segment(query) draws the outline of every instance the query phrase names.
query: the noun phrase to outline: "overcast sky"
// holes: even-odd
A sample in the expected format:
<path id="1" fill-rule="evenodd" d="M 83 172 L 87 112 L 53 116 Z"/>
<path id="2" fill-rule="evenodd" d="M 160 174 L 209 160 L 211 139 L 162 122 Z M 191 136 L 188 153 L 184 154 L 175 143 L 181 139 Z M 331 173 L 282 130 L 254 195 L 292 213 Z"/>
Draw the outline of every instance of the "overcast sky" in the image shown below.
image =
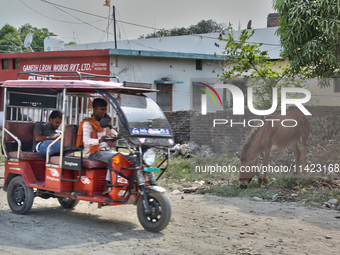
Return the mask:
<path id="1" fill-rule="evenodd" d="M 272 0 L 153 0 L 111 0 L 111 6 L 115 5 L 117 11 L 116 16 L 117 20 L 137 24 L 131 25 L 117 21 L 117 39 L 135 39 L 144 34 L 153 33 L 153 28 L 144 28 L 136 25 L 151 27 L 170 29 L 176 27 L 188 27 L 197 23 L 201 20 L 213 19 L 219 23 L 226 23 L 231 22 L 236 30 L 240 21 L 241 29 L 245 28 L 249 20 L 252 20 L 252 27 L 257 28 L 266 27 L 268 13 L 275 12 L 272 8 Z M 66 43 L 67 42 L 74 40 L 78 43 L 85 43 L 103 41 L 107 41 L 107 34 L 105 33 L 108 23 L 109 8 L 104 6 L 105 0 L 0 0 L 2 4 L 0 10 L 0 28 L 7 23 L 17 28 L 26 23 L 28 23 L 36 27 L 41 28 L 46 27 L 52 32 L 62 37 Z M 110 30 L 109 40 L 113 40 L 113 27 L 111 23 Z M 81 12 L 65 8 L 64 7 L 75 9 Z M 88 14 L 93 14 L 98 16 L 92 16 Z"/>

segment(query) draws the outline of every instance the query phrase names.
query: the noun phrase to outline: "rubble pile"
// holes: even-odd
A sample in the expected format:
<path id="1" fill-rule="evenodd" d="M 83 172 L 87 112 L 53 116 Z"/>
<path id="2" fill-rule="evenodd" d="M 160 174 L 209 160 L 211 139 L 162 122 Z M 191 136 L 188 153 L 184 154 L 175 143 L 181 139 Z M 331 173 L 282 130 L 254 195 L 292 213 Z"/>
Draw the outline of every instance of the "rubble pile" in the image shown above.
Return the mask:
<path id="1" fill-rule="evenodd" d="M 172 151 L 174 156 L 179 155 L 186 156 L 184 157 L 196 156 L 200 156 L 206 158 L 212 157 L 213 155 L 212 149 L 209 146 L 205 145 L 199 146 L 197 143 L 193 142 L 187 142 L 189 143 L 181 144 L 177 144 L 170 150 Z"/>

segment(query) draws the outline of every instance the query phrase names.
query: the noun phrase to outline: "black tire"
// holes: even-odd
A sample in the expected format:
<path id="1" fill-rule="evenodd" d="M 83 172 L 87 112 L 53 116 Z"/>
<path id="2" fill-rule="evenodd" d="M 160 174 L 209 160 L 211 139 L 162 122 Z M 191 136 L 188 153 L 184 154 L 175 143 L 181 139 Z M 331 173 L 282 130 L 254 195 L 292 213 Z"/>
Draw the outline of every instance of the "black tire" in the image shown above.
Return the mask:
<path id="1" fill-rule="evenodd" d="M 60 197 L 59 196 L 58 201 L 63 208 L 70 209 L 75 207 L 80 202 L 79 200 L 63 198 Z"/>
<path id="2" fill-rule="evenodd" d="M 23 176 L 17 176 L 11 180 L 8 186 L 7 193 L 7 199 L 9 206 L 13 213 L 20 214 L 25 214 L 30 211 L 31 208 L 33 204 L 34 197 L 34 193 L 33 188 L 28 187 L 25 183 L 22 177 Z"/>
<path id="3" fill-rule="evenodd" d="M 164 229 L 168 224 L 170 220 L 171 214 L 171 207 L 170 202 L 165 193 L 156 192 L 152 190 L 150 190 L 147 195 L 149 206 L 151 213 L 146 213 L 144 207 L 143 203 L 143 199 L 142 195 L 138 200 L 137 205 L 137 212 L 138 218 L 141 224 L 145 230 L 152 232 L 158 232 Z"/>

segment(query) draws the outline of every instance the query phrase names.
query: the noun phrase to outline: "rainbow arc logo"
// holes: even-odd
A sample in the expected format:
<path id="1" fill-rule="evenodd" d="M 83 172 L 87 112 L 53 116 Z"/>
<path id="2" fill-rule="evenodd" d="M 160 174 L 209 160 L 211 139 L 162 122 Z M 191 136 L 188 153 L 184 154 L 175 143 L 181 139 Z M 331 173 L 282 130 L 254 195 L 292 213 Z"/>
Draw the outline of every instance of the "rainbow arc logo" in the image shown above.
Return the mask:
<path id="1" fill-rule="evenodd" d="M 219 95 L 215 89 L 211 86 L 207 84 L 201 82 L 200 84 L 201 84 L 205 86 L 211 90 L 217 97 L 221 105 L 222 106 L 223 106 L 222 101 Z M 208 90 L 204 88 L 199 88 L 202 90 L 206 92 L 213 100 L 216 106 L 217 106 L 217 103 L 212 93 Z"/>
<path id="2" fill-rule="evenodd" d="M 286 115 L 287 107 L 288 104 L 294 104 L 298 108 L 306 115 L 312 115 L 303 105 L 303 103 L 307 103 L 311 98 L 311 93 L 307 89 L 301 88 L 281 88 L 281 115 Z M 220 89 L 228 89 L 232 95 L 233 99 L 233 115 L 244 115 L 245 105 L 245 97 L 242 90 L 238 87 L 234 85 L 230 84 L 215 84 L 214 87 Z M 253 93 L 252 88 L 250 85 L 247 89 L 247 107 L 253 114 L 262 116 L 271 114 L 277 109 L 278 103 L 278 93 L 277 88 L 272 88 L 272 105 L 270 109 L 260 110 L 254 108 L 253 101 Z M 205 83 L 200 83 L 200 85 L 204 85 L 206 88 L 200 88 L 207 93 L 205 94 L 201 94 L 201 111 L 202 115 L 207 115 L 207 94 L 211 97 L 217 107 L 217 103 L 212 93 L 207 89 L 208 87 L 217 97 L 223 109 L 222 100 L 216 91 L 213 87 Z M 289 93 L 298 93 L 305 94 L 305 97 L 301 98 L 290 98 Z"/>
<path id="3" fill-rule="evenodd" d="M 217 107 L 217 103 L 214 96 L 207 88 L 208 88 L 216 95 L 222 107 L 223 107 L 222 101 L 219 95 L 215 89 L 211 86 L 205 83 L 200 82 L 200 84 L 205 86 L 206 88 L 199 88 L 202 90 L 206 92 L 206 94 L 202 94 L 201 97 L 201 101 L 202 105 L 201 106 L 202 114 L 205 115 L 206 115 L 207 109 L 207 94 L 211 97 Z"/>

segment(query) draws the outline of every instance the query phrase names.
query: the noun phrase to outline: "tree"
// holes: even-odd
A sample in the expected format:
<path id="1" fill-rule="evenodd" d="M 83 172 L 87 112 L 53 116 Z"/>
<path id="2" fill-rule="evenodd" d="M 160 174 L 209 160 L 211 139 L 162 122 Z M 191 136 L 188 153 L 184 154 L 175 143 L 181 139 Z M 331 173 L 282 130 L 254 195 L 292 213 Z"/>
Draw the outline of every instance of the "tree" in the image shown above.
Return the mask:
<path id="1" fill-rule="evenodd" d="M 175 28 L 169 30 L 163 29 L 161 29 L 156 32 L 148 34 L 145 36 L 143 35 L 139 37 L 139 39 L 148 38 L 166 37 L 173 36 L 179 36 L 193 34 L 200 34 L 217 32 L 221 32 L 225 30 L 226 28 L 226 24 L 222 23 L 217 23 L 216 21 L 209 19 L 211 20 L 202 20 L 195 25 L 191 25 L 188 29 L 184 27 L 180 28 L 175 27 Z"/>
<path id="2" fill-rule="evenodd" d="M 211 19 L 209 20 L 202 20 L 195 25 L 191 25 L 188 29 L 189 34 L 202 34 L 209 33 L 220 32 L 225 28 L 225 24 L 221 23 L 217 23 L 217 22 Z"/>
<path id="3" fill-rule="evenodd" d="M 65 45 L 77 45 L 77 43 L 73 41 L 68 42 L 70 43 L 65 43 Z"/>
<path id="4" fill-rule="evenodd" d="M 27 23 L 26 24 L 21 26 L 18 30 L 22 39 L 23 42 L 25 38 L 28 33 L 33 33 L 33 40 L 31 46 L 32 47 L 34 51 L 44 51 L 44 39 L 49 36 L 53 35 L 54 34 L 47 29 L 48 28 L 44 28 L 38 29 L 37 27 L 33 27 L 33 26 Z"/>
<path id="5" fill-rule="evenodd" d="M 1 28 L 0 33 L 0 52 L 4 52 L 21 51 L 22 48 L 20 35 L 16 28 L 8 24 L 6 24 Z"/>
<path id="6" fill-rule="evenodd" d="M 292 74 L 303 73 L 306 78 L 329 78 L 339 76 L 340 72 L 340 44 L 339 40 L 340 24 L 340 10 L 339 1 L 331 0 L 318 0 L 312 1 L 302 0 L 274 0 L 274 7 L 279 13 L 279 26 L 277 33 L 280 37 L 281 44 L 283 48 L 282 57 L 287 58 L 290 62 Z M 327 80 L 319 79 L 319 85 L 324 86 L 330 85 Z"/>
<path id="7" fill-rule="evenodd" d="M 23 43 L 27 34 L 29 33 L 33 33 L 33 40 L 31 46 L 34 51 L 44 51 L 44 39 L 49 36 L 54 35 L 47 28 L 43 28 L 39 29 L 34 27 L 27 23 L 27 24 L 21 26 L 18 30 L 9 24 L 5 24 L 0 30 L 0 51 L 11 52 L 29 51 L 29 49 L 25 49 Z"/>
<path id="8" fill-rule="evenodd" d="M 222 52 L 224 61 L 223 68 L 223 72 L 221 79 L 231 82 L 236 78 L 241 77 L 248 80 L 248 86 L 252 86 L 255 101 L 253 103 L 257 109 L 269 109 L 272 105 L 272 88 L 277 88 L 278 92 L 278 101 L 280 104 L 281 88 L 284 87 L 301 87 L 302 82 L 299 78 L 299 75 L 291 76 L 289 66 L 278 66 L 279 62 L 277 61 L 271 61 L 267 51 L 262 51 L 261 48 L 262 44 L 252 44 L 247 42 L 255 32 L 255 30 L 250 31 L 246 29 L 242 30 L 238 39 L 235 39 L 233 30 L 231 29 L 225 36 L 224 38 L 222 33 L 218 39 L 226 43 Z"/>

